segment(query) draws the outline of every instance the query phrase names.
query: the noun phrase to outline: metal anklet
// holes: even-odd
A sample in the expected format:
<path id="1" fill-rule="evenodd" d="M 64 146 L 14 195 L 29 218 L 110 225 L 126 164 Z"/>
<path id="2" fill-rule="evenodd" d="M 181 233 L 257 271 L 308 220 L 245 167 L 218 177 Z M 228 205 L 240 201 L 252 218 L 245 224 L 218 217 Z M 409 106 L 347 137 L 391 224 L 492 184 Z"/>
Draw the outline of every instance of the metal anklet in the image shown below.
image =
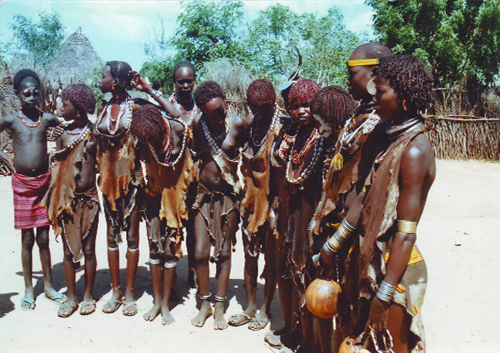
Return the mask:
<path id="1" fill-rule="evenodd" d="M 138 251 L 140 249 L 138 248 L 133 249 L 131 248 L 127 248 L 128 252 L 129 252 L 133 253 Z"/>
<path id="2" fill-rule="evenodd" d="M 174 262 L 165 262 L 164 265 L 165 269 L 169 269 L 177 267 L 177 263 L 176 261 Z"/>
<path id="3" fill-rule="evenodd" d="M 201 300 L 209 300 L 212 295 L 212 293 L 208 292 L 210 293 L 206 295 L 202 295 L 198 293 Z"/>
<path id="4" fill-rule="evenodd" d="M 226 298 L 225 296 L 221 296 L 215 295 L 214 298 L 216 302 L 225 302 Z"/>
<path id="5" fill-rule="evenodd" d="M 160 259 L 155 259 L 149 258 L 149 264 L 152 265 L 159 265 L 160 263 Z"/>
<path id="6" fill-rule="evenodd" d="M 119 249 L 119 247 L 118 246 L 114 247 L 107 246 L 107 249 L 110 251 L 118 251 Z"/>

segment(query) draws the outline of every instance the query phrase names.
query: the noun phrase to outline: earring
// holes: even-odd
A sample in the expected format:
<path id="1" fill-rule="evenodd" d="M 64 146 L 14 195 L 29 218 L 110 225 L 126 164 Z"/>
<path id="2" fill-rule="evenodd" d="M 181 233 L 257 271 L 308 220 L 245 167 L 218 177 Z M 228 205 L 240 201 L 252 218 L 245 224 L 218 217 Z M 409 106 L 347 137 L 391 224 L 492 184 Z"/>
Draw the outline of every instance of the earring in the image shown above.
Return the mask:
<path id="1" fill-rule="evenodd" d="M 403 105 L 403 109 L 406 111 L 407 111 L 406 100 L 403 100 L 402 105 Z"/>
<path id="2" fill-rule="evenodd" d="M 79 119 L 81 118 L 80 113 L 81 112 L 77 111 L 76 118 Z"/>
<path id="3" fill-rule="evenodd" d="M 374 78 L 372 78 L 372 79 L 368 81 L 367 86 L 367 91 L 371 96 L 375 96 L 376 92 L 377 94 L 376 85 L 374 81 Z"/>

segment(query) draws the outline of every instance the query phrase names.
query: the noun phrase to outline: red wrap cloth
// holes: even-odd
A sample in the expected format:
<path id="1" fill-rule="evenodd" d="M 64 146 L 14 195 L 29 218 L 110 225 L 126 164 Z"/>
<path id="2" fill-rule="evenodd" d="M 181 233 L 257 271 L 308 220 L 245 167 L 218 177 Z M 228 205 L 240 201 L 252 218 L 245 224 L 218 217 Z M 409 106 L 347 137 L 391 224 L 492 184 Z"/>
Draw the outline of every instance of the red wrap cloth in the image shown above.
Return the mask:
<path id="1" fill-rule="evenodd" d="M 20 230 L 41 227 L 50 225 L 47 213 L 47 209 L 41 206 L 41 202 L 50 184 L 51 178 L 51 171 L 35 177 L 31 177 L 15 173 L 12 174 L 12 186 L 14 197 L 14 215 L 15 221 L 14 228 Z"/>

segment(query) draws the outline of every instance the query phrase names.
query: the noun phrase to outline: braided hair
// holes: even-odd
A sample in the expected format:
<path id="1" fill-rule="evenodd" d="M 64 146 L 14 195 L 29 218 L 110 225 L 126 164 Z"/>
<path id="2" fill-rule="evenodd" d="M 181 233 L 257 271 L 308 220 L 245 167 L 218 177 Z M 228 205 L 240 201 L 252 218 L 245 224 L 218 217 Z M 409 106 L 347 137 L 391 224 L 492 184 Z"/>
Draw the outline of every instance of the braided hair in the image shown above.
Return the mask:
<path id="1" fill-rule="evenodd" d="M 252 82 L 249 86 L 247 90 L 247 104 L 250 105 L 255 106 L 274 105 L 276 100 L 276 93 L 272 84 L 272 83 L 265 79 L 259 79 Z"/>
<path id="2" fill-rule="evenodd" d="M 157 147 L 162 144 L 165 134 L 169 133 L 161 112 L 154 104 L 146 104 L 141 106 L 133 112 L 130 130 L 131 134 L 137 138 L 143 144 L 149 143 L 153 146 Z"/>
<path id="3" fill-rule="evenodd" d="M 430 71 L 424 63 L 416 57 L 412 56 L 398 56 L 386 60 L 379 68 L 378 75 L 383 78 L 389 81 L 389 84 L 394 90 L 400 100 L 406 100 L 406 107 L 411 114 L 416 114 L 425 110 L 430 102 L 434 79 Z"/>
<path id="4" fill-rule="evenodd" d="M 349 115 L 355 108 L 355 103 L 348 92 L 340 86 L 329 86 L 319 90 L 310 103 L 311 113 L 314 115 L 318 115 L 329 125 L 333 128 L 339 128 L 344 126 L 346 120 Z"/>
<path id="5" fill-rule="evenodd" d="M 77 111 L 90 114 L 93 114 L 95 110 L 96 100 L 95 96 L 91 88 L 84 84 L 72 84 L 65 88 L 62 93 L 62 99 L 71 103 Z"/>
<path id="6" fill-rule="evenodd" d="M 304 104 L 309 105 L 312 99 L 316 93 L 320 90 L 320 86 L 313 80 L 309 79 L 301 78 L 291 87 L 288 97 L 289 103 L 290 106 L 296 103 L 300 103 Z"/>
<path id="7" fill-rule="evenodd" d="M 223 100 L 226 99 L 224 91 L 219 84 L 214 81 L 206 81 L 199 86 L 196 90 L 194 94 L 195 103 L 198 107 L 202 107 L 212 99 L 219 97 Z"/>
<path id="8" fill-rule="evenodd" d="M 131 66 L 127 63 L 122 61 L 110 61 L 105 63 L 110 67 L 110 71 L 113 78 L 117 80 L 117 85 L 124 89 L 129 90 L 133 88 L 131 84 L 132 78 L 129 74 L 132 70 Z"/>

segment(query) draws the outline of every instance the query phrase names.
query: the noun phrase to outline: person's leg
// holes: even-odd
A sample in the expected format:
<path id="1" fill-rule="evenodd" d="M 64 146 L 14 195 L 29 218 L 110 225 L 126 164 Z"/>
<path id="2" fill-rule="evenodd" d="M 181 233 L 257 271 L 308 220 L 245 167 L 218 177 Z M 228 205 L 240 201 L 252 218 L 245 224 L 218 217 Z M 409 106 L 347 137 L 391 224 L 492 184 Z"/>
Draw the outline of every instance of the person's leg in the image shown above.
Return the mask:
<path id="1" fill-rule="evenodd" d="M 264 274 L 265 278 L 264 293 L 264 297 L 262 305 L 259 311 L 248 327 L 250 330 L 260 330 L 265 328 L 270 319 L 271 307 L 272 302 L 276 290 L 277 272 L 277 243 L 274 235 L 269 229 L 266 233 L 264 252 L 265 264 Z"/>
<path id="2" fill-rule="evenodd" d="M 108 263 L 111 281 L 112 291 L 111 297 L 109 301 L 104 305 L 102 309 L 104 313 L 112 313 L 116 312 L 123 302 L 120 288 L 119 257 L 119 248 L 114 235 L 111 223 L 108 219 L 107 226 L 107 253 Z M 106 214 L 106 217 L 110 217 L 110 215 Z"/>
<path id="3" fill-rule="evenodd" d="M 45 295 L 50 299 L 60 304 L 65 302 L 67 299 L 66 297 L 59 293 L 53 288 L 52 281 L 52 275 L 51 256 L 49 246 L 49 226 L 37 228 L 36 242 L 39 248 L 39 252 L 40 256 L 44 281 L 44 287 Z"/>
<path id="4" fill-rule="evenodd" d="M 311 352 L 314 344 L 315 339 L 314 334 L 314 325 L 313 316 L 309 310 L 304 306 L 302 310 L 300 318 L 302 330 L 302 340 L 300 345 L 296 351 L 298 353 L 306 353 Z"/>
<path id="5" fill-rule="evenodd" d="M 67 289 L 67 293 L 68 301 L 65 305 L 60 306 L 58 312 L 58 316 L 64 318 L 68 317 L 74 313 L 78 307 L 78 304 L 75 291 L 76 282 L 75 277 L 75 266 L 73 262 L 73 256 L 68 246 L 67 242 L 63 240 L 64 255 L 63 260 L 63 265 L 66 285 Z"/>
<path id="6" fill-rule="evenodd" d="M 25 285 L 25 294 L 21 302 L 21 307 L 26 310 L 33 310 L 35 307 L 35 301 L 34 290 L 32 282 L 32 251 L 34 244 L 35 239 L 34 234 L 34 229 L 24 229 L 21 231 L 22 237 L 22 264 L 23 274 Z"/>
<path id="7" fill-rule="evenodd" d="M 139 226 L 140 216 L 138 207 L 135 207 L 130 216 L 130 227 L 127 233 L 127 242 L 128 246 L 127 255 L 127 275 L 126 286 L 125 301 L 123 310 L 123 314 L 127 316 L 133 316 L 138 312 L 134 296 L 134 292 L 135 280 L 138 266 L 139 256 Z"/>
<path id="8" fill-rule="evenodd" d="M 251 321 L 251 320 L 255 315 L 257 309 L 256 298 L 256 293 L 258 269 L 258 256 L 251 256 L 248 251 L 250 246 L 246 234 L 243 234 L 244 254 L 245 258 L 244 269 L 244 278 L 245 292 L 247 300 L 247 307 L 241 314 L 232 315 L 229 319 L 229 324 L 236 326 L 243 325 Z"/>
<path id="9" fill-rule="evenodd" d="M 194 220 L 195 224 L 195 235 L 196 239 L 195 250 L 196 270 L 196 274 L 198 282 L 198 292 L 201 299 L 201 307 L 199 312 L 191 321 L 194 326 L 202 327 L 208 317 L 212 316 L 212 312 L 210 300 L 209 269 L 209 261 L 211 244 L 210 241 L 210 236 L 207 230 L 207 225 L 201 213 L 202 212 L 197 212 Z"/>
<path id="10" fill-rule="evenodd" d="M 317 327 L 320 345 L 322 353 L 331 353 L 333 348 L 332 346 L 333 342 L 333 319 L 323 319 L 317 318 Z"/>
<path id="11" fill-rule="evenodd" d="M 97 264 L 96 257 L 95 247 L 98 224 L 98 217 L 97 215 L 86 238 L 82 240 L 83 251 L 85 260 L 85 292 L 83 298 L 82 306 L 80 310 L 80 314 L 87 315 L 94 312 L 96 307 L 95 300 L 93 294 L 93 289 L 95 281 Z"/>
<path id="12" fill-rule="evenodd" d="M 281 335 L 288 332 L 291 328 L 292 322 L 292 282 L 290 278 L 286 275 L 287 270 L 286 267 L 286 254 L 278 251 L 278 265 L 277 269 L 278 271 L 277 276 L 278 290 L 281 306 L 284 322 L 284 327 L 274 333 L 277 335 Z"/>
<path id="13" fill-rule="evenodd" d="M 214 329 L 219 330 L 227 329 L 227 322 L 224 317 L 225 308 L 224 307 L 230 274 L 231 266 L 232 243 L 238 226 L 239 218 L 239 213 L 236 211 L 231 211 L 227 216 L 226 224 L 223 227 L 224 240 L 221 252 L 219 256 L 219 261 L 217 262 L 218 270 L 217 289 L 215 298 L 214 313 Z"/>
<path id="14" fill-rule="evenodd" d="M 149 244 L 150 252 L 149 264 L 150 262 L 150 274 L 152 283 L 153 295 L 153 307 L 147 312 L 143 316 L 146 321 L 152 321 L 159 315 L 161 308 L 162 295 L 161 294 L 162 261 L 161 256 L 158 252 L 156 244 L 150 240 Z M 146 229 L 150 232 L 150 226 Z"/>
<path id="15" fill-rule="evenodd" d="M 176 321 L 169 310 L 169 302 L 172 289 L 173 288 L 176 271 L 177 264 L 177 260 L 170 254 L 166 258 L 164 266 L 164 274 L 163 278 L 164 282 L 163 289 L 163 296 L 161 305 L 162 321 L 162 325 L 169 325 Z"/>
<path id="16" fill-rule="evenodd" d="M 197 284 L 196 281 L 196 269 L 195 248 L 196 240 L 194 228 L 195 211 L 191 209 L 193 202 L 189 202 L 189 195 L 187 202 L 189 210 L 189 219 L 186 223 L 185 230 L 186 228 L 186 246 L 188 258 L 188 284 L 190 288 L 195 288 Z"/>

